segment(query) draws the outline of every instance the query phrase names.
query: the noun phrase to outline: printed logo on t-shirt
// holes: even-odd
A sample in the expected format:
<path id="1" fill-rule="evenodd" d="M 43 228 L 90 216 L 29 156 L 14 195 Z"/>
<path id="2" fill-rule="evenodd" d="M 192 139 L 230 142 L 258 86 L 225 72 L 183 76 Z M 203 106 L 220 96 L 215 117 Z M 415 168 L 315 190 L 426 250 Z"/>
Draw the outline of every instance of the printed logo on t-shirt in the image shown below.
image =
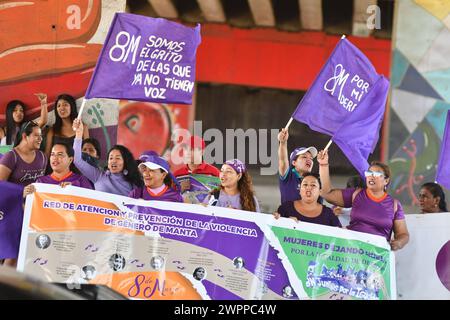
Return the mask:
<path id="1" fill-rule="evenodd" d="M 44 171 L 43 169 L 40 169 L 36 170 L 24 170 L 25 173 L 19 181 L 22 182 L 30 180 L 36 181 L 35 180 L 38 178 L 44 175 Z"/>

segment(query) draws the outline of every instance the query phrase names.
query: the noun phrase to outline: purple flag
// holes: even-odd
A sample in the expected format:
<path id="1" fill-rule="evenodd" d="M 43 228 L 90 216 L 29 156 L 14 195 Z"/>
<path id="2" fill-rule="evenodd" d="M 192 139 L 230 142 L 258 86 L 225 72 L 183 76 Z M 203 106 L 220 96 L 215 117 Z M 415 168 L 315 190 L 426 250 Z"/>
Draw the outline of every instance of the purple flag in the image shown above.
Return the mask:
<path id="1" fill-rule="evenodd" d="M 350 116 L 346 117 L 341 126 L 335 133 L 332 139 L 340 148 L 362 177 L 364 177 L 364 171 L 368 169 L 369 165 L 367 161 L 370 153 L 372 153 L 379 138 L 379 132 L 385 111 L 385 107 L 389 86 L 389 81 L 381 75 L 381 78 L 375 83 L 370 91 Z"/>
<path id="2" fill-rule="evenodd" d="M 340 40 L 329 58 L 310 88 L 297 107 L 292 117 L 298 121 L 307 124 L 311 129 L 328 135 L 333 136 L 342 124 L 342 122 L 361 106 L 365 98 L 373 89 L 374 85 L 381 77 L 364 54 L 345 38 Z M 378 109 L 378 101 L 376 105 L 365 105 L 375 110 Z M 380 98 L 380 104 L 384 105 L 384 101 Z"/>
<path id="3" fill-rule="evenodd" d="M 19 249 L 23 217 L 23 209 L 22 207 L 23 199 L 22 195 L 23 191 L 23 187 L 9 182 L 0 181 L 0 259 L 9 258 L 17 258 Z"/>
<path id="4" fill-rule="evenodd" d="M 448 189 L 450 189 L 450 109 L 447 114 L 446 123 L 444 133 L 442 140 L 441 147 L 436 176 L 436 181 L 443 186 Z"/>
<path id="5" fill-rule="evenodd" d="M 195 78 L 195 60 L 197 48 L 201 41 L 199 24 L 193 29 L 162 18 L 153 18 L 125 13 L 116 13 L 113 20 L 88 88 L 85 97 L 87 99 L 96 97 L 172 103 L 191 104 Z"/>

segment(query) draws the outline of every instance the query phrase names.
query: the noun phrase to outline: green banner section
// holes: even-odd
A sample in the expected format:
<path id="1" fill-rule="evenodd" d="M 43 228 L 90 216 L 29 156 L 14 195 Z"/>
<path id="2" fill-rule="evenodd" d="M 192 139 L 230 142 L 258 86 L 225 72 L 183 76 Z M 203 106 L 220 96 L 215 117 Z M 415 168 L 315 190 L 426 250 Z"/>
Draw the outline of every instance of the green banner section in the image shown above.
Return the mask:
<path id="1" fill-rule="evenodd" d="M 361 299 L 368 300 L 391 299 L 390 293 L 390 251 L 358 240 L 350 240 L 329 236 L 310 233 L 302 231 L 271 226 L 272 230 L 279 241 L 284 252 L 292 266 L 305 291 L 310 298 L 317 299 Z"/>

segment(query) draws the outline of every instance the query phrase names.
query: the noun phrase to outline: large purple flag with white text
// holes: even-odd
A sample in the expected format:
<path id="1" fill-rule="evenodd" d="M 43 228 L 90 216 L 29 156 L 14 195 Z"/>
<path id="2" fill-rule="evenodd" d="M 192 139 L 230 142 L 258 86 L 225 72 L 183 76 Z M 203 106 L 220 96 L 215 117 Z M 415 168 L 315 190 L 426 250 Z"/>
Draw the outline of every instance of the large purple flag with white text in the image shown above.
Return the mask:
<path id="1" fill-rule="evenodd" d="M 374 149 L 379 137 L 379 132 L 382 122 L 385 110 L 385 104 L 388 92 L 389 82 L 383 75 L 373 86 L 371 90 L 357 108 L 353 111 L 351 115 L 345 118 L 339 129 L 333 135 L 332 139 L 339 147 L 357 170 L 361 176 L 364 176 L 364 171 L 368 169 L 369 165 L 367 159 Z"/>
<path id="2" fill-rule="evenodd" d="M 328 135 L 333 136 L 347 118 L 356 110 L 360 107 L 364 100 L 373 89 L 374 85 L 382 76 L 378 74 L 372 64 L 360 50 L 344 38 L 340 40 L 329 58 L 310 88 L 297 107 L 292 117 L 298 121 L 307 124 L 311 129 Z M 384 95 L 380 95 L 378 99 L 373 99 L 372 104 L 364 106 L 377 110 L 380 105 L 385 105 L 385 100 Z"/>
<path id="3" fill-rule="evenodd" d="M 194 87 L 195 74 L 196 50 L 201 41 L 199 24 L 194 29 L 162 18 L 153 18 L 125 13 L 116 13 L 109 31 L 85 96 L 86 99 L 95 98 L 108 98 L 171 103 L 191 104 Z"/>
<path id="4" fill-rule="evenodd" d="M 19 249 L 23 217 L 23 210 L 22 206 L 23 200 L 22 195 L 23 191 L 23 187 L 9 182 L 0 181 L 0 259 L 9 258 L 17 258 Z"/>
<path id="5" fill-rule="evenodd" d="M 436 176 L 436 181 L 440 184 L 446 188 L 450 190 L 450 109 L 447 114 L 446 123 L 444 133 L 442 140 L 441 147 Z"/>

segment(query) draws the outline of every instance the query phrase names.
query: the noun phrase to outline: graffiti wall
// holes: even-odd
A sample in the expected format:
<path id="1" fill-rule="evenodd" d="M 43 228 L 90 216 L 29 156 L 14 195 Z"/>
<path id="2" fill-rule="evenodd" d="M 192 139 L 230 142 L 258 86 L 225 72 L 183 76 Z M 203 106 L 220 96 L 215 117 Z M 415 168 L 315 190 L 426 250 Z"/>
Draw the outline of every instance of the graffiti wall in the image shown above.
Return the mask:
<path id="1" fill-rule="evenodd" d="M 68 93 L 76 98 L 78 107 L 80 106 L 114 14 L 125 10 L 126 0 L 58 0 L 8 1 L 0 1 L 0 127 L 5 124 L 5 108 L 9 101 L 19 99 L 27 105 L 26 120 L 38 118 L 40 111 L 40 104 L 34 93 L 43 92 L 48 95 L 49 111 L 49 126 L 54 124 L 53 104 L 59 94 Z M 171 137 L 177 128 L 188 128 L 193 119 L 193 106 L 173 105 L 104 99 L 92 99 L 87 102 L 82 119 L 89 126 L 90 136 L 98 139 L 102 146 L 102 160 L 105 160 L 107 150 L 117 142 L 126 146 L 137 156 L 144 150 L 153 150 L 168 157 L 172 147 Z"/>
<path id="2" fill-rule="evenodd" d="M 393 34 L 393 60 L 391 72 L 391 83 L 392 87 L 388 143 L 389 151 L 389 163 L 393 172 L 392 176 L 391 191 L 401 200 L 403 204 L 410 207 L 412 212 L 418 212 L 417 206 L 418 202 L 417 195 L 421 184 L 425 182 L 434 182 L 438 157 L 445 124 L 445 116 L 450 107 L 450 33 L 450 1 L 408 0 L 398 0 L 396 4 L 396 10 Z"/>
<path id="3" fill-rule="evenodd" d="M 91 76 L 114 13 L 125 11 L 125 0 L 52 0 L 18 1 L 7 0 L 0 3 L 0 126 L 5 124 L 5 109 L 8 102 L 17 99 L 23 101 L 27 106 L 26 119 L 38 118 L 40 111 L 40 105 L 33 93 L 42 92 L 48 94 L 49 111 L 53 110 L 53 104 L 57 96 L 62 93 L 68 93 L 75 97 L 80 105 Z M 83 115 L 83 121 L 90 127 L 90 135 L 100 140 L 105 149 L 116 142 L 118 111 L 118 101 L 92 99 Z M 49 114 L 49 125 L 53 124 L 54 115 Z"/>

